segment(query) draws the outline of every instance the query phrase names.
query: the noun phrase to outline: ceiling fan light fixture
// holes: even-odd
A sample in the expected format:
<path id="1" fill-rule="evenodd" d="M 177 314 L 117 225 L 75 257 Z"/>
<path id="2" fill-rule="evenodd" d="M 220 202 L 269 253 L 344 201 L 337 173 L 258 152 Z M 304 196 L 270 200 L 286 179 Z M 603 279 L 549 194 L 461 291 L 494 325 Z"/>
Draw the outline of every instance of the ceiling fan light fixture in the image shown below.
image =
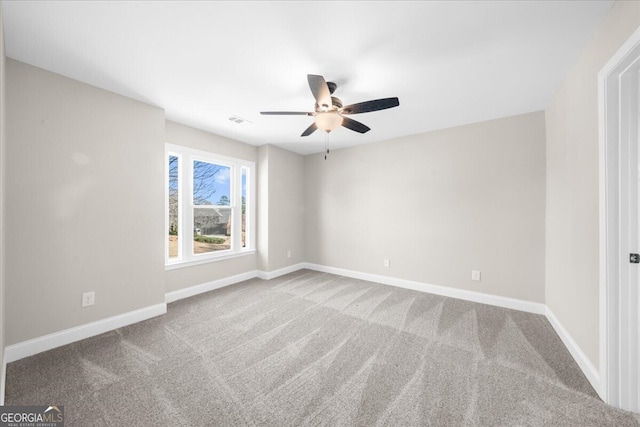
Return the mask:
<path id="1" fill-rule="evenodd" d="M 334 111 L 328 112 L 321 112 L 316 115 L 315 122 L 318 128 L 328 133 L 336 129 L 341 126 L 343 122 L 343 118 L 338 112 Z"/>
<path id="2" fill-rule="evenodd" d="M 397 97 L 377 99 L 343 106 L 342 101 L 338 98 L 331 96 L 337 86 L 335 83 L 325 81 L 324 76 L 308 74 L 307 78 L 311 91 L 315 99 L 314 112 L 287 111 L 268 111 L 259 113 L 265 115 L 296 115 L 315 116 L 315 120 L 301 135 L 302 138 L 310 135 L 318 129 L 320 129 L 328 133 L 341 126 L 353 131 L 363 134 L 371 130 L 368 126 L 350 118 L 348 115 L 372 112 L 399 106 L 399 101 Z"/>

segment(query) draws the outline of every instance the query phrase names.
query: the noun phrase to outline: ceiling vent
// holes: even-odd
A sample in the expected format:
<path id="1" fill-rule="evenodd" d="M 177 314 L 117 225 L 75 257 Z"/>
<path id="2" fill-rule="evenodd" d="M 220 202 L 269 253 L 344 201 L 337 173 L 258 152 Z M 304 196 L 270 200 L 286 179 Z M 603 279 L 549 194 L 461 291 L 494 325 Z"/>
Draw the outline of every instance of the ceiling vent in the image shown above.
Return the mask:
<path id="1" fill-rule="evenodd" d="M 233 115 L 229 117 L 228 120 L 238 124 L 242 124 L 244 123 L 251 124 L 251 122 L 245 119 L 235 115 Z"/>

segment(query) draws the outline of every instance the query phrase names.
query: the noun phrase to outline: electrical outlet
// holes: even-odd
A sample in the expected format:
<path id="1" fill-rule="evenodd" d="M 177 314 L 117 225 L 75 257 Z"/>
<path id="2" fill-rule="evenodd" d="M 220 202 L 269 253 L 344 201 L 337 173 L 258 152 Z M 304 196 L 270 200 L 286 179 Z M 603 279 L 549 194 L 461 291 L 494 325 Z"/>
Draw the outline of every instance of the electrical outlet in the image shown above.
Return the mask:
<path id="1" fill-rule="evenodd" d="M 474 281 L 481 281 L 481 272 L 476 270 L 472 270 L 472 272 L 471 279 Z"/>
<path id="2" fill-rule="evenodd" d="M 390 267 L 390 260 L 388 259 L 384 259 L 384 267 Z"/>
<path id="3" fill-rule="evenodd" d="M 93 292 L 87 292 L 82 294 L 82 301 L 81 305 L 82 307 L 93 306 L 95 303 L 95 292 L 91 291 Z"/>
<path id="4" fill-rule="evenodd" d="M 287 258 L 291 258 L 292 254 L 291 250 L 288 250 L 287 253 Z"/>

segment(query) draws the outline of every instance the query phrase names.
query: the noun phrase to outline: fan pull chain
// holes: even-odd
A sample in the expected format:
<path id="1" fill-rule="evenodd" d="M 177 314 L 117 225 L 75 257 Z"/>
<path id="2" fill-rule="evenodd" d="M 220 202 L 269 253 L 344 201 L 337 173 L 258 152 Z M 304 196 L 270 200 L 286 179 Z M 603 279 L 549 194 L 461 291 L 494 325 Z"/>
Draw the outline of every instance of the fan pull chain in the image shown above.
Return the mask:
<path id="1" fill-rule="evenodd" d="M 327 156 L 329 153 L 329 132 L 325 133 L 325 152 L 324 159 L 327 160 Z"/>

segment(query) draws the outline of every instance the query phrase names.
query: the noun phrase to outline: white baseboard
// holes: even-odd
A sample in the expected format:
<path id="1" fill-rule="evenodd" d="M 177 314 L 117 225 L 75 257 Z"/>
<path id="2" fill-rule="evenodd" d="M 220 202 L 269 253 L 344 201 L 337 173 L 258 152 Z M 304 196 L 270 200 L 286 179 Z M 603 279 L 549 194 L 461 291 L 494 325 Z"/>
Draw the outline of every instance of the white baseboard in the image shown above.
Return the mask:
<path id="1" fill-rule="evenodd" d="M 545 315 L 548 320 L 586 377 L 591 384 L 595 391 L 599 393 L 601 388 L 599 371 L 595 367 L 589 359 L 556 317 L 547 305 L 546 308 Z"/>
<path id="2" fill-rule="evenodd" d="M 537 303 L 513 298 L 505 297 L 442 286 L 384 276 L 325 266 L 309 263 L 304 263 L 304 268 L 359 279 L 433 294 L 480 303 L 538 314 L 545 314 L 545 305 L 541 303 Z"/>
<path id="3" fill-rule="evenodd" d="M 65 330 L 5 347 L 4 364 L 13 362 L 32 355 L 46 351 L 87 338 L 94 336 L 122 327 L 149 319 L 166 313 L 166 303 L 161 303 L 126 313 Z"/>
<path id="4" fill-rule="evenodd" d="M 173 302 L 217 289 L 254 278 L 258 276 L 257 272 L 254 270 L 249 272 L 227 277 L 202 284 L 193 286 L 187 288 L 165 293 L 165 301 L 167 304 Z"/>
<path id="5" fill-rule="evenodd" d="M 257 277 L 266 280 L 270 280 L 274 278 L 306 268 L 306 263 L 301 263 L 289 266 L 276 270 L 268 272 L 262 271 L 257 271 Z"/>
<path id="6" fill-rule="evenodd" d="M 165 296 L 165 301 L 167 304 L 182 299 L 190 297 L 244 281 L 257 277 L 264 280 L 269 280 L 304 268 L 304 262 L 269 272 L 260 270 L 239 274 L 183 289 L 166 293 Z"/>

